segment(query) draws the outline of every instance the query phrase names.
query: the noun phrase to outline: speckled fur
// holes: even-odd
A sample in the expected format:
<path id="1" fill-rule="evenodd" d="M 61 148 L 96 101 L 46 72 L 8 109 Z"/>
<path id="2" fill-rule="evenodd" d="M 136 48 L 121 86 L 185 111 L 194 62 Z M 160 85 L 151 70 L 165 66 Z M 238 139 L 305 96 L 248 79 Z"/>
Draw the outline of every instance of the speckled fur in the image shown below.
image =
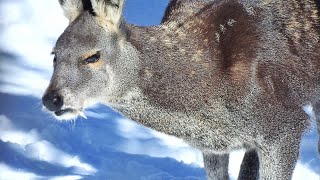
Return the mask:
<path id="1" fill-rule="evenodd" d="M 228 153 L 241 147 L 250 150 L 246 155 L 247 162 L 242 163 L 242 169 L 247 169 L 240 172 L 240 177 L 248 177 L 248 173 L 252 174 L 253 179 L 290 179 L 299 153 L 300 138 L 309 125 L 308 118 L 302 109 L 303 105 L 316 104 L 320 96 L 319 82 L 320 72 L 319 13 L 313 0 L 302 1 L 294 0 L 287 2 L 272 0 L 232 0 L 222 1 L 171 0 L 161 25 L 152 27 L 141 27 L 128 24 L 118 17 L 106 17 L 105 21 L 100 21 L 106 13 L 100 13 L 93 8 L 93 13 L 83 10 L 60 37 L 54 49 L 59 62 L 56 66 L 48 91 L 56 88 L 67 99 L 74 99 L 66 102 L 71 107 L 82 109 L 94 103 L 104 103 L 110 105 L 135 121 L 155 130 L 181 138 L 203 152 L 206 169 L 209 179 L 228 179 L 227 169 Z M 80 57 L 94 49 L 101 51 L 100 65 L 93 68 L 89 66 L 83 67 L 78 65 Z M 63 77 L 69 79 L 71 75 L 75 80 L 63 81 Z M 247 165 L 256 169 L 251 172 Z M 97 3 L 108 6 L 111 3 Z M 124 3 L 120 0 L 112 3 Z M 259 172 L 256 167 L 260 164 Z M 120 5 L 119 11 L 123 12 Z"/>

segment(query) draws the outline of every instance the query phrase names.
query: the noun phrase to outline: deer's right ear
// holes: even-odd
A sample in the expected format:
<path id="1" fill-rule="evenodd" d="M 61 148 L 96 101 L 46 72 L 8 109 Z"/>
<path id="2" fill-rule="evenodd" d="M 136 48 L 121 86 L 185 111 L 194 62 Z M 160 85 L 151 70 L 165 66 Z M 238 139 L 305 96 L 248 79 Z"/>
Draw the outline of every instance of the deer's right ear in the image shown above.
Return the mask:
<path id="1" fill-rule="evenodd" d="M 63 10 L 65 15 L 69 20 L 71 22 L 83 12 L 84 10 L 83 0 L 59 0 L 59 2 Z"/>

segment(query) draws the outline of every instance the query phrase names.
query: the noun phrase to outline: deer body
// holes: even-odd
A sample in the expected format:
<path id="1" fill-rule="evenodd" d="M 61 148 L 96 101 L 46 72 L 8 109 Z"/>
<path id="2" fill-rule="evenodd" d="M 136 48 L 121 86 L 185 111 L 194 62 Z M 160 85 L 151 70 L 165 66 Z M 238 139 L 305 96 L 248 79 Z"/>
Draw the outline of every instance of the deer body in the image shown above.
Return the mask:
<path id="1" fill-rule="evenodd" d="M 93 0 L 76 7 L 79 12 L 68 11 L 68 7 L 81 2 L 64 0 L 59 2 L 68 13 L 70 25 L 59 39 L 54 51 L 57 59 L 54 75 L 43 99 L 46 107 L 57 115 L 72 114 L 77 116 L 82 109 L 94 103 L 101 102 L 112 106 L 130 118 L 152 129 L 181 138 L 203 152 L 206 169 L 209 179 L 227 179 L 228 152 L 245 147 L 249 152 L 248 157 L 258 155 L 260 166 L 259 173 L 248 174 L 243 170 L 242 177 L 266 179 L 290 179 L 299 153 L 300 138 L 309 125 L 308 119 L 302 108 L 305 105 L 317 103 L 320 96 L 319 79 L 320 75 L 319 14 L 313 1 L 305 1 L 301 5 L 294 1 L 286 3 L 274 1 L 187 1 L 173 0 L 167 9 L 161 25 L 152 27 L 141 27 L 127 24 L 120 19 L 124 1 L 97 1 Z M 80 85 L 82 90 L 72 88 L 75 84 Z M 72 79 L 69 70 L 75 73 Z M 307 7 L 303 11 L 296 7 Z M 247 166 L 245 161 L 243 167 Z"/>

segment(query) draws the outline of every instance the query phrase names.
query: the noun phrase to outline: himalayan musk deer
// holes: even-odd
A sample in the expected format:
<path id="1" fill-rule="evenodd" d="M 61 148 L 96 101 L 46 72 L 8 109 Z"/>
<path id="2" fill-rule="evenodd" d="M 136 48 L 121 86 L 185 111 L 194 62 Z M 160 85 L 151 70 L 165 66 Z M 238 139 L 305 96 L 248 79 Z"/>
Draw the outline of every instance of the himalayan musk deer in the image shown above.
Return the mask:
<path id="1" fill-rule="evenodd" d="M 267 0 L 171 0 L 165 12 L 162 22 L 159 26 L 143 27 L 126 23 L 122 15 L 125 0 L 58 0 L 69 20 L 69 25 L 57 41 L 52 53 L 54 54 L 54 72 L 50 83 L 42 99 L 44 106 L 59 119 L 75 119 L 88 106 L 98 103 L 109 105 L 140 124 L 153 129 L 182 139 L 203 152 L 205 168 L 209 179 L 228 179 L 228 152 L 242 148 L 247 149 L 238 179 L 275 179 L 282 180 L 291 179 L 293 170 L 299 154 L 299 146 L 301 137 L 310 124 L 307 116 L 301 107 L 317 104 L 320 97 L 320 76 L 319 13 L 315 0 L 293 0 L 289 1 Z"/>

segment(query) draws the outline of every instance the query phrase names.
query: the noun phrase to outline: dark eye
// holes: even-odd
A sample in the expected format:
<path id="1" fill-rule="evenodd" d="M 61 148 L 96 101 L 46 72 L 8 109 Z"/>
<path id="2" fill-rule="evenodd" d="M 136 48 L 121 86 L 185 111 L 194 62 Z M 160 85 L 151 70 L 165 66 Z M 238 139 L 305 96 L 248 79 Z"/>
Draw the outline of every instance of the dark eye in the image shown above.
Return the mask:
<path id="1" fill-rule="evenodd" d="M 55 64 L 57 62 L 57 58 L 55 57 L 54 56 L 53 63 Z"/>
<path id="2" fill-rule="evenodd" d="M 84 64 L 94 63 L 97 62 L 100 58 L 100 52 L 97 52 L 97 53 L 89 57 L 84 60 Z"/>
<path id="3" fill-rule="evenodd" d="M 53 67 L 55 67 L 57 62 L 57 60 L 56 55 L 53 60 Z"/>

